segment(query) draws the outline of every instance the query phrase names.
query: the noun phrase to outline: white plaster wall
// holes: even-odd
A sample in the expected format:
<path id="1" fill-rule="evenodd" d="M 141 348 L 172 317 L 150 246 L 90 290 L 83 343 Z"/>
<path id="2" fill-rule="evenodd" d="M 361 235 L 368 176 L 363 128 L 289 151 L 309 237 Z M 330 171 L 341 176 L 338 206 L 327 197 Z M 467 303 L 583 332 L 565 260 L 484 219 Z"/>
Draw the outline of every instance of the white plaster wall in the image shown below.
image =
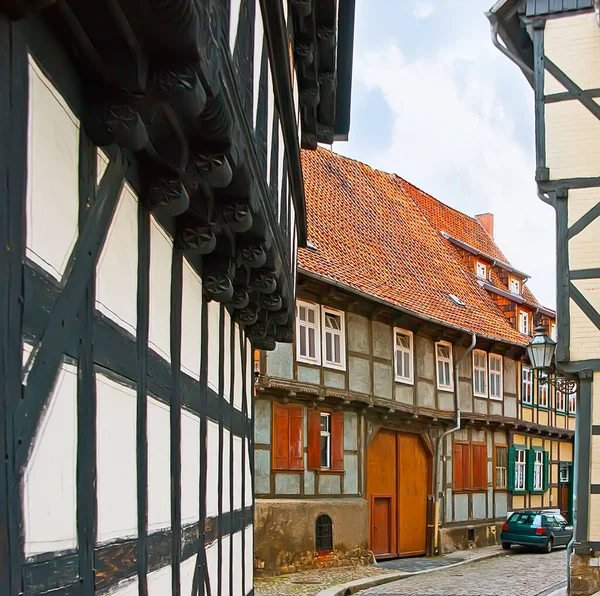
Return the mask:
<path id="1" fill-rule="evenodd" d="M 215 517 L 218 513 L 218 489 L 219 435 L 219 428 L 217 424 L 208 419 L 207 424 L 206 444 L 207 462 L 206 505 L 206 513 L 207 517 Z"/>
<path id="2" fill-rule="evenodd" d="M 207 306 L 208 326 L 208 364 L 207 379 L 209 387 L 218 393 L 219 389 L 219 370 L 220 348 L 219 340 L 220 318 L 220 304 L 214 301 L 210 301 Z"/>
<path id="3" fill-rule="evenodd" d="M 267 77 L 268 81 L 267 90 L 267 149 L 266 178 L 267 182 L 270 182 L 271 160 L 272 142 L 274 129 L 273 131 L 273 123 L 275 112 L 275 102 L 273 86 L 273 77 L 270 60 L 268 62 L 268 72 Z"/>
<path id="4" fill-rule="evenodd" d="M 231 591 L 232 596 L 243 596 L 242 569 L 243 564 L 242 557 L 242 533 L 241 531 L 234 534 L 232 540 L 233 562 L 232 570 L 233 580 Z"/>
<path id="5" fill-rule="evenodd" d="M 229 430 L 222 428 L 223 438 L 222 473 L 223 474 L 222 481 L 222 509 L 223 513 L 229 512 L 231 509 L 231 496 L 230 492 L 231 488 L 230 461 L 231 447 Z"/>
<path id="6" fill-rule="evenodd" d="M 250 466 L 250 459 L 251 455 L 250 453 L 248 439 L 245 439 L 245 460 L 244 464 L 245 470 L 245 507 L 251 506 L 253 502 L 252 483 L 252 478 Z"/>
<path id="7" fill-rule="evenodd" d="M 246 595 L 252 590 L 253 586 L 253 525 L 248 525 L 245 530 L 245 585 L 244 589 Z"/>
<path id="8" fill-rule="evenodd" d="M 230 0 L 229 25 L 230 25 L 229 32 L 229 37 L 230 49 L 232 53 L 234 52 L 240 15 L 241 0 Z"/>
<path id="9" fill-rule="evenodd" d="M 242 471 L 243 467 L 242 456 L 242 438 L 235 436 L 233 438 L 233 496 L 234 494 L 233 503 L 233 509 L 238 510 L 242 509 L 242 501 L 244 497 L 242 490 Z"/>
<path id="10" fill-rule="evenodd" d="M 79 191 L 79 134 L 80 124 L 65 100 L 38 67 L 30 55 L 29 60 L 29 103 L 27 193 L 26 205 L 27 231 L 26 255 L 58 280 L 61 280 L 78 235 Z"/>
<path id="11" fill-rule="evenodd" d="M 123 188 L 96 267 L 96 309 L 135 336 L 137 320 L 137 305 L 138 227 L 137 223 L 138 199 L 131 187 L 126 183 Z"/>
<path id="12" fill-rule="evenodd" d="M 544 50 L 546 55 L 572 80 L 582 89 L 600 88 L 600 39 L 598 39 L 598 26 L 593 12 L 546 20 L 544 32 Z M 545 86 L 545 93 L 557 93 L 566 90 L 554 80 L 549 80 Z"/>
<path id="13" fill-rule="evenodd" d="M 252 411 L 254 388 L 253 352 L 253 349 L 249 340 L 246 340 L 246 360 L 247 358 L 246 367 L 246 409 L 248 418 L 252 418 Z"/>
<path id="14" fill-rule="evenodd" d="M 180 574 L 181 596 L 193 596 L 192 590 L 193 588 L 193 581 L 197 558 L 195 554 L 187 559 L 181 562 L 180 569 Z"/>
<path id="15" fill-rule="evenodd" d="M 152 215 L 151 217 L 150 234 L 149 302 L 149 333 L 148 338 L 149 346 L 166 360 L 170 362 L 170 311 L 171 275 L 173 243 L 171 238 Z"/>
<path id="16" fill-rule="evenodd" d="M 261 60 L 263 51 L 264 35 L 264 30 L 262 17 L 260 3 L 255 3 L 254 39 L 253 70 L 253 127 L 256 128 L 259 93 L 260 76 L 261 72 Z"/>
<path id="17" fill-rule="evenodd" d="M 148 596 L 164 596 L 172 593 L 172 567 L 169 565 L 157 570 L 149 573 L 147 578 L 148 588 Z"/>
<path id="18" fill-rule="evenodd" d="M 221 538 L 222 560 L 223 563 L 221 567 L 221 594 L 231 594 L 230 577 L 230 563 L 231 535 L 226 535 Z"/>
<path id="19" fill-rule="evenodd" d="M 148 451 L 148 531 L 152 532 L 162 528 L 169 528 L 171 524 L 171 506 L 170 489 L 171 485 L 170 462 L 170 411 L 168 406 L 162 402 L 152 397 L 148 397 L 147 402 L 148 408 L 147 429 Z"/>
<path id="20" fill-rule="evenodd" d="M 137 536 L 137 492 L 136 451 L 136 392 L 131 388 L 121 385 L 101 374 L 96 374 L 97 403 L 97 491 L 98 513 L 98 543 L 114 539 Z"/>
<path id="21" fill-rule="evenodd" d="M 96 166 L 97 170 L 96 173 L 97 179 L 96 177 L 97 184 L 99 184 L 108 166 L 109 162 L 109 158 L 107 154 L 101 149 L 97 147 L 96 154 Z"/>
<path id="22" fill-rule="evenodd" d="M 240 335 L 240 330 L 238 324 L 235 324 L 234 339 L 234 379 L 233 400 L 233 404 L 236 409 L 242 411 L 243 395 L 243 381 L 242 359 L 243 357 L 241 340 Z"/>
<path id="23" fill-rule="evenodd" d="M 231 402 L 231 393 L 232 389 L 231 384 L 231 325 L 232 323 L 231 316 L 226 309 L 224 312 L 224 331 L 223 354 L 223 397 L 227 402 Z"/>
<path id="24" fill-rule="evenodd" d="M 600 162 L 595 158 L 600 148 L 600 122 L 577 100 L 562 102 L 545 105 L 546 121 L 546 143 L 547 163 L 552 179 L 573 177 L 600 176 Z M 576 84 L 584 90 L 600 87 L 600 40 L 594 14 L 589 13 L 547 20 L 544 34 L 544 47 L 546 55 Z M 566 89 L 548 74 L 545 78 L 545 93 L 562 92 Z"/>
<path id="25" fill-rule="evenodd" d="M 182 302 L 182 323 L 181 346 L 181 370 L 198 381 L 200 376 L 202 317 L 202 283 L 200 277 L 184 257 L 183 263 Z"/>
<path id="26" fill-rule="evenodd" d="M 572 361 L 583 360 L 597 357 L 598 351 L 600 347 L 600 331 L 583 312 L 572 299 L 569 301 L 570 319 L 570 358 Z M 586 298 L 596 309 L 600 308 L 600 282 L 597 280 L 574 280 L 572 283 L 579 289 Z"/>
<path id="27" fill-rule="evenodd" d="M 209 583 L 211 588 L 211 594 L 218 594 L 219 584 L 218 561 L 218 542 L 216 541 L 205 549 Z M 221 592 L 224 594 L 227 592 Z"/>
<path id="28" fill-rule="evenodd" d="M 77 547 L 76 510 L 77 416 L 77 367 L 70 364 L 63 364 L 60 371 L 52 394 L 39 426 L 24 476 L 23 497 L 25 541 L 25 556 Z"/>
<path id="29" fill-rule="evenodd" d="M 200 493 L 199 485 L 200 481 L 200 418 L 195 414 L 183 409 L 181 415 L 181 514 L 182 526 L 199 521 Z"/>
<path id="30" fill-rule="evenodd" d="M 281 124 L 277 126 L 278 132 L 278 173 L 277 208 L 278 220 L 282 226 L 283 223 L 282 218 L 282 190 L 284 182 L 284 173 L 285 151 L 285 147 Z"/>
<path id="31" fill-rule="evenodd" d="M 600 148 L 600 122 L 583 104 L 576 100 L 563 101 L 545 105 L 546 121 L 546 159 L 551 179 L 600 176 L 600 162 L 596 157 Z"/>

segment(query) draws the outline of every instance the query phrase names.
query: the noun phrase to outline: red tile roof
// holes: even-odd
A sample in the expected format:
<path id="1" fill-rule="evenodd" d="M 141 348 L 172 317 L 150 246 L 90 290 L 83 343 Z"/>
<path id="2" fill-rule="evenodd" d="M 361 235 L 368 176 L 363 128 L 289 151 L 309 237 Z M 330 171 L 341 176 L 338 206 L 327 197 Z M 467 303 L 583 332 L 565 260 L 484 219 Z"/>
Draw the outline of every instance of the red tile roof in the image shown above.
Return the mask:
<path id="1" fill-rule="evenodd" d="M 319 275 L 389 303 L 423 318 L 476 333 L 482 336 L 521 345 L 528 343 L 530 338 L 519 333 L 509 322 L 489 294 L 479 285 L 473 272 L 468 270 L 454 248 L 440 233 L 429 217 L 429 212 L 434 213 L 437 223 L 442 222 L 446 232 L 470 244 L 475 241 L 498 259 L 507 261 L 477 220 L 447 207 L 395 175 L 376 170 L 364 164 L 320 148 L 315 151 L 304 151 L 302 156 L 305 184 L 309 241 L 315 248 L 299 249 L 299 267 L 307 272 Z M 459 306 L 450 299 L 449 292 L 455 295 L 467 305 Z M 478 229 L 471 225 L 473 220 L 477 223 Z"/>

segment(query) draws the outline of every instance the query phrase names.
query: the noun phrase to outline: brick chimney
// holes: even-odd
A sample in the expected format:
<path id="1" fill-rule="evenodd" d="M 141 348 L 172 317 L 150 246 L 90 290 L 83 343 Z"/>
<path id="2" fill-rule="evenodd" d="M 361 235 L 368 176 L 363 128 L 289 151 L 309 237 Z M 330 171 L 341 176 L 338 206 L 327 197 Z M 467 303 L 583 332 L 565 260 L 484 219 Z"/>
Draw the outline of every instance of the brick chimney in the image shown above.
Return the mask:
<path id="1" fill-rule="evenodd" d="M 494 215 L 491 213 L 487 213 L 481 214 L 475 216 L 476 218 L 481 224 L 488 234 L 493 240 L 494 236 Z"/>

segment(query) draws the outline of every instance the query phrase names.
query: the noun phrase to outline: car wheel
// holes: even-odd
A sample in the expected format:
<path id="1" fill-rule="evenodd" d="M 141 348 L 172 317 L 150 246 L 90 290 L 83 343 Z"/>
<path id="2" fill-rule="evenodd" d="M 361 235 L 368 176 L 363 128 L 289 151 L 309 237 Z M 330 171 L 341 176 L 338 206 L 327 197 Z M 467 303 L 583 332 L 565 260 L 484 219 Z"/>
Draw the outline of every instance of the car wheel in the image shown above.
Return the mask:
<path id="1" fill-rule="evenodd" d="M 502 549 L 506 550 L 510 550 L 511 546 L 511 543 L 506 542 L 502 542 Z"/>
<path id="2" fill-rule="evenodd" d="M 544 550 L 545 553 L 549 553 L 552 552 L 553 546 L 553 539 L 551 538 L 549 538 L 545 545 L 543 550 Z"/>

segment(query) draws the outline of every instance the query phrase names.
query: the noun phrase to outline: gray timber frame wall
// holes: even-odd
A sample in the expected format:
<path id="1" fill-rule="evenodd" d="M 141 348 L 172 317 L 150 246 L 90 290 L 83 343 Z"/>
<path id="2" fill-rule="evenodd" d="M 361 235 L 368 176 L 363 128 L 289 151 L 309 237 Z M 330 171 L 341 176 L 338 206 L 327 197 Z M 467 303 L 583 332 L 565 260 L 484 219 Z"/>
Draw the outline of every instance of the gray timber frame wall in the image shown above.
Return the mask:
<path id="1" fill-rule="evenodd" d="M 540 197 L 555 208 L 557 227 L 557 310 L 558 340 L 556 354 L 557 365 L 565 372 L 578 375 L 580 379 L 580 389 L 578 396 L 575 441 L 575 508 L 576 526 L 575 531 L 576 549 L 588 555 L 590 546 L 600 550 L 600 544 L 593 544 L 588 541 L 588 527 L 589 493 L 600 489 L 590 485 L 590 460 L 592 400 L 592 380 L 594 371 L 600 371 L 600 359 L 571 361 L 569 352 L 570 334 L 570 301 L 571 299 L 600 330 L 600 314 L 573 284 L 571 280 L 600 278 L 600 269 L 572 271 L 569 262 L 569 240 L 582 231 L 600 215 L 600 202 L 570 226 L 568 220 L 569 190 L 600 187 L 600 177 L 586 177 L 551 179 L 546 159 L 546 137 L 545 104 L 571 100 L 577 100 L 596 117 L 600 120 L 600 106 L 593 100 L 599 93 L 598 89 L 583 90 L 564 72 L 545 55 L 544 44 L 544 32 L 547 20 L 554 17 L 541 10 L 539 5 L 549 4 L 532 0 L 528 1 L 528 18 L 522 19 L 532 26 L 534 57 L 535 129 L 536 135 L 536 180 Z M 592 3 L 588 1 L 565 1 L 558 12 L 573 14 L 590 11 Z M 544 95 L 544 83 L 546 71 L 566 88 L 566 92 Z"/>

